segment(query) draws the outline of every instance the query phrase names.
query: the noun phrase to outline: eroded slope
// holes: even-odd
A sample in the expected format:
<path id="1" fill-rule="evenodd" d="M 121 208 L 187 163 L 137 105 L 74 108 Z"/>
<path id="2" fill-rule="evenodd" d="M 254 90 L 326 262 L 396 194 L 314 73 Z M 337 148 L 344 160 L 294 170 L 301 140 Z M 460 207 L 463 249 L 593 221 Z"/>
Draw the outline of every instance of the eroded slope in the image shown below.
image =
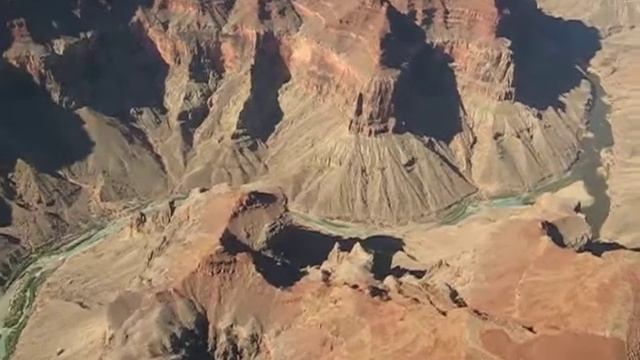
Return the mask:
<path id="1" fill-rule="evenodd" d="M 141 202 L 172 190 L 182 191 L 223 182 L 238 184 L 263 178 L 284 188 L 294 207 L 317 215 L 353 220 L 395 223 L 424 219 L 474 193 L 492 195 L 519 191 L 564 173 L 576 159 L 590 89 L 578 69 L 587 65 L 598 45 L 598 33 L 580 23 L 550 17 L 536 8 L 534 1 L 348 1 L 157 1 L 118 3 L 86 1 L 44 5 L 31 1 L 1 3 L 1 20 L 8 25 L 1 38 L 5 119 L 2 123 L 2 224 L 13 224 L 8 231 L 32 247 L 60 236 L 95 214 L 121 209 L 126 201 Z M 35 194 L 25 194 L 20 160 L 34 170 Z M 62 192 L 51 196 L 44 190 L 52 181 Z M 578 52 L 569 46 L 577 38 L 583 46 Z M 573 35 L 565 39 L 553 36 L 566 30 Z"/>

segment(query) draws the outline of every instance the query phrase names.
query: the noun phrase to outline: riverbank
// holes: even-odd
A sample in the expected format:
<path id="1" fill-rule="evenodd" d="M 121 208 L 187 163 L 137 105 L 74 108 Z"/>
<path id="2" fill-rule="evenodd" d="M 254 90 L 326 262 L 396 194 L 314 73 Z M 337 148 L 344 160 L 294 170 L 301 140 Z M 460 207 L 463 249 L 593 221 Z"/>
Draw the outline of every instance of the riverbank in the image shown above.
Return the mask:
<path id="1" fill-rule="evenodd" d="M 636 4 L 638 17 L 637 26 L 610 36 L 605 39 L 606 46 L 594 61 L 594 68 L 603 80 L 603 86 L 609 92 L 612 106 L 611 121 L 613 136 L 615 140 L 610 160 L 608 190 L 611 200 L 611 211 L 601 230 L 603 239 L 614 241 L 631 248 L 640 247 L 640 223 L 637 216 L 640 200 L 640 62 L 640 4 Z"/>
<path id="2" fill-rule="evenodd" d="M 49 252 L 39 252 L 29 263 L 10 285 L 0 299 L 0 319 L 2 323 L 0 330 L 0 360 L 9 359 L 28 320 L 39 288 L 46 280 L 48 276 L 58 268 L 66 259 L 87 249 L 109 235 L 121 230 L 127 222 L 121 219 L 107 225 L 88 230 L 66 245 Z"/>
<path id="3" fill-rule="evenodd" d="M 581 140 L 581 151 L 576 161 L 564 176 L 541 183 L 532 190 L 513 196 L 507 196 L 488 199 L 469 198 L 462 201 L 443 214 L 440 218 L 441 225 L 455 225 L 484 209 L 499 208 L 520 208 L 532 204 L 539 195 L 548 192 L 556 192 L 577 183 L 582 183 L 588 195 L 592 198 L 591 203 L 581 209 L 592 228 L 594 239 L 599 240 L 600 236 L 600 230 L 609 214 L 611 202 L 607 192 L 608 187 L 605 173 L 602 169 L 603 165 L 602 153 L 613 146 L 613 137 L 608 119 L 610 107 L 606 101 L 607 95 L 604 90 L 597 75 L 593 74 L 586 75 L 592 87 L 592 97 L 587 116 L 587 130 Z"/>

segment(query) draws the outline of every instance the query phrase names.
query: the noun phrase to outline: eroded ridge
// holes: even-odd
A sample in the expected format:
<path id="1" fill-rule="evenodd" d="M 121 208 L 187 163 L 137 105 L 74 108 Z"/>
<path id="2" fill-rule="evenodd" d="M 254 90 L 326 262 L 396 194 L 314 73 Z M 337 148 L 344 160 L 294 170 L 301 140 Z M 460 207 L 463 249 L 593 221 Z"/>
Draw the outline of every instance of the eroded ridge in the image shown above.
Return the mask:
<path id="1" fill-rule="evenodd" d="M 66 261 L 43 285 L 15 354 L 19 359 L 59 351 L 72 358 L 92 351 L 109 360 L 130 357 L 222 357 L 295 359 L 305 355 L 363 358 L 382 351 L 386 356 L 419 358 L 431 353 L 436 359 L 465 358 L 478 352 L 506 358 L 548 359 L 563 354 L 593 358 L 617 358 L 624 353 L 627 332 L 614 324 L 625 323 L 631 330 L 637 321 L 628 316 L 636 301 L 634 270 L 634 252 L 623 250 L 606 252 L 601 257 L 579 252 L 593 246 L 583 215 L 576 212 L 576 203 L 549 194 L 521 215 L 491 223 L 471 222 L 456 231 L 441 228 L 400 238 L 392 235 L 344 236 L 349 227 L 329 228 L 307 222 L 289 210 L 286 197 L 279 192 L 214 190 L 193 192 L 188 198 L 132 217 L 129 226 L 94 248 Z M 70 333 L 50 335 L 48 316 L 64 307 L 80 326 L 69 326 Z M 114 262 L 117 257 L 117 276 L 94 279 L 91 265 Z M 86 333 L 81 346 L 74 342 L 74 331 Z M 604 291 L 620 295 L 604 299 L 599 294 Z M 576 297 L 568 312 L 566 296 Z M 477 241 L 459 243 L 471 233 Z M 128 256 L 122 259 L 121 250 L 127 250 Z M 84 331 L 97 326 L 99 331 Z M 549 306 L 539 307 L 540 300 Z"/>

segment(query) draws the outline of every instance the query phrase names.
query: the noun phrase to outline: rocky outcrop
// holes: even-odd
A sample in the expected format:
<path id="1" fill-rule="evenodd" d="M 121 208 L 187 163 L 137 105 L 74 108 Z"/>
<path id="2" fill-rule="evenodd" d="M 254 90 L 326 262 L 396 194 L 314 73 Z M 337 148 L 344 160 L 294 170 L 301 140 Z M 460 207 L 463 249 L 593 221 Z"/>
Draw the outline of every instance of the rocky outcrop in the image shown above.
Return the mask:
<path id="1" fill-rule="evenodd" d="M 571 248 L 578 251 L 583 250 L 592 239 L 591 229 L 583 216 L 570 216 L 565 218 L 559 219 L 552 223 L 550 222 L 545 222 L 541 224 L 552 241 L 561 247 Z"/>
<path id="2" fill-rule="evenodd" d="M 372 237 L 365 239 L 348 239 L 299 225 L 289 214 L 286 198 L 282 194 L 261 192 L 233 193 L 215 191 L 193 192 L 176 210 L 166 226 L 142 235 L 154 237 L 162 233 L 160 247 L 155 247 L 142 276 L 152 288 L 121 292 L 106 308 L 108 330 L 103 356 L 109 358 L 158 356 L 251 358 L 263 356 L 267 351 L 278 357 L 295 358 L 299 349 L 282 347 L 288 341 L 293 341 L 290 325 L 292 320 L 304 314 L 312 303 L 300 297 L 309 291 L 322 298 L 329 296 L 354 296 L 362 301 L 371 302 L 372 310 L 390 300 L 389 293 L 398 297 L 399 304 L 403 304 L 403 290 L 422 301 L 436 301 L 438 306 L 451 310 L 458 307 L 436 290 L 420 290 L 389 274 L 377 278 L 375 273 L 386 251 L 402 251 L 392 240 L 384 237 Z M 439 317 L 437 310 L 427 309 L 427 313 Z M 148 223 L 137 216 L 133 223 Z M 395 280 L 393 289 L 385 285 Z M 388 272 L 392 255 L 388 253 Z M 284 333 L 274 337 L 274 331 Z M 210 222 L 215 215 L 217 224 Z M 392 312 L 396 305 L 389 305 Z"/>
<path id="3" fill-rule="evenodd" d="M 192 358 L 205 357 L 208 353 L 206 320 L 195 304 L 191 301 L 174 292 L 166 292 L 149 299 L 141 299 L 139 294 L 123 293 L 110 306 L 108 310 L 109 332 L 109 342 L 112 349 L 104 359 L 121 359 L 131 357 L 154 357 L 161 356 L 165 357 Z"/>
<path id="4" fill-rule="evenodd" d="M 572 249 L 576 251 L 583 251 L 587 249 L 588 245 L 592 244 L 593 237 L 591 228 L 587 220 L 585 215 L 581 213 L 581 202 L 556 195 L 546 194 L 542 194 L 536 201 L 535 207 L 539 210 L 548 221 L 543 221 L 540 225 L 550 240 L 559 247 Z"/>

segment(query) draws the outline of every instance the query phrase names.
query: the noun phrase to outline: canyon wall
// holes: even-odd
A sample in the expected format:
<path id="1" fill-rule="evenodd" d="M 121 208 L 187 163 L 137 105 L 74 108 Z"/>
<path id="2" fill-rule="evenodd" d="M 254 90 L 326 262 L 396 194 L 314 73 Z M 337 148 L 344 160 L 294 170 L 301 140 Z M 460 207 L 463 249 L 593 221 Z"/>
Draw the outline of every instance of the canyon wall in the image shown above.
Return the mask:
<path id="1" fill-rule="evenodd" d="M 117 3 L 86 1 L 60 3 L 49 13 L 34 1 L 0 3 L 0 20 L 7 25 L 0 38 L 3 102 L 0 106 L 8 117 L 0 129 L 2 143 L 0 220 L 9 226 L 3 231 L 24 241 L 24 246 L 32 249 L 61 236 L 99 213 L 103 216 L 166 194 L 223 183 L 237 185 L 257 180 L 283 187 L 293 208 L 325 217 L 392 224 L 424 220 L 474 194 L 493 196 L 522 191 L 563 174 L 577 158 L 591 89 L 578 70 L 587 64 L 596 47 L 570 56 L 557 55 L 567 45 L 542 28 L 564 29 L 562 22 L 539 11 L 533 1 L 384 1 L 228 0 L 224 1 L 166 0 Z M 592 35 L 591 28 L 573 23 L 572 30 Z"/>

